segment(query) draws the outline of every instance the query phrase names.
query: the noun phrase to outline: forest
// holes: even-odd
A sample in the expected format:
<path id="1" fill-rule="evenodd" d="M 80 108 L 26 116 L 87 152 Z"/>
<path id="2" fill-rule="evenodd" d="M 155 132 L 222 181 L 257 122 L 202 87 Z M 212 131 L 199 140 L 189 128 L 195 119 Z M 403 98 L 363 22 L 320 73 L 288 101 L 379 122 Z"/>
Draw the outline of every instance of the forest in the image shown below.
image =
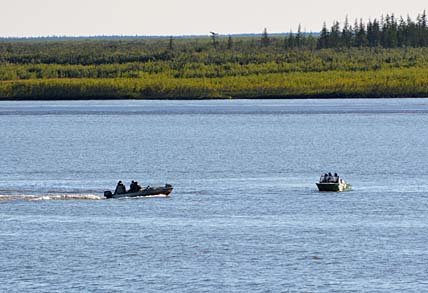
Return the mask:
<path id="1" fill-rule="evenodd" d="M 387 15 L 379 20 L 371 20 L 366 23 L 359 19 L 352 27 L 346 19 L 342 26 L 336 21 L 329 30 L 325 24 L 319 34 L 303 33 L 299 25 L 297 32 L 281 36 L 270 36 L 266 29 L 259 36 L 243 37 L 211 34 L 206 37 L 123 38 L 29 39 L 0 39 L 0 99 L 7 100 L 31 99 L 183 99 L 228 98 L 339 98 L 428 97 L 428 30 L 425 11 L 414 19 Z"/>

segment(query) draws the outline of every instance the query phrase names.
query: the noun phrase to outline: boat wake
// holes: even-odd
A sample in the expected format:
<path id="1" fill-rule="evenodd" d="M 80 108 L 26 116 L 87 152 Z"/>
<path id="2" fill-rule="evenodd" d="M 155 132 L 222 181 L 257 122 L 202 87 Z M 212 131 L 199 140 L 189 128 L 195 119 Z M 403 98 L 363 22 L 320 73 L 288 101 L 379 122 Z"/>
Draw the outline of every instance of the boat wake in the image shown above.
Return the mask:
<path id="1" fill-rule="evenodd" d="M 0 195 L 0 201 L 17 200 L 37 201 L 52 200 L 101 200 L 105 199 L 104 197 L 93 194 L 56 194 L 36 195 L 23 194 L 19 195 Z"/>
<path id="2" fill-rule="evenodd" d="M 17 200 L 34 201 L 60 200 L 106 200 L 105 196 L 101 196 L 93 194 L 57 194 L 35 195 L 28 194 L 10 195 L 5 195 L 0 194 L 0 202 L 5 201 Z M 169 195 L 148 195 L 150 196 L 130 197 L 125 197 L 119 199 L 121 200 L 131 199 L 154 198 L 169 198 Z"/>

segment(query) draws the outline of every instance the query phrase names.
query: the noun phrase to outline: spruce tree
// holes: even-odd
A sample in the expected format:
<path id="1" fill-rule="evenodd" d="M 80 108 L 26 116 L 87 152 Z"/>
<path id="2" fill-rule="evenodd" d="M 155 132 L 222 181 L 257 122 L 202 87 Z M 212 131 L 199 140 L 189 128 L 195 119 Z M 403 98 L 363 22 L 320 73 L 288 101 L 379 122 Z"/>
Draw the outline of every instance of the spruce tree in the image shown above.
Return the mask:
<path id="1" fill-rule="evenodd" d="M 333 48 L 341 46 L 340 45 L 340 25 L 338 21 L 335 21 L 332 26 L 329 38 L 330 47 L 334 47 Z"/>
<path id="2" fill-rule="evenodd" d="M 341 46 L 350 47 L 352 46 L 352 39 L 353 35 L 351 25 L 350 27 L 349 23 L 347 15 L 344 24 L 344 25 L 341 36 Z"/>
<path id="3" fill-rule="evenodd" d="M 365 24 L 364 26 L 363 22 L 361 18 L 359 25 L 357 25 L 357 29 L 355 33 L 356 34 L 355 39 L 357 48 L 358 47 L 364 47 L 368 45 L 367 37 L 365 29 Z"/>
<path id="4" fill-rule="evenodd" d="M 395 48 L 398 46 L 397 33 L 398 25 L 395 18 L 394 14 L 391 14 L 390 20 L 389 37 L 390 48 Z"/>
<path id="5" fill-rule="evenodd" d="M 427 17 L 426 10 L 424 10 L 421 17 L 421 26 L 422 44 L 420 44 L 424 47 L 427 47 L 428 45 L 428 30 Z"/>
<path id="6" fill-rule="evenodd" d="M 173 49 L 173 38 L 171 35 L 169 39 L 168 49 L 172 51 Z"/>
<path id="7" fill-rule="evenodd" d="M 327 29 L 326 23 L 324 21 L 323 27 L 320 33 L 320 36 L 318 40 L 317 47 L 319 49 L 327 48 L 329 45 L 328 38 L 329 40 L 329 33 Z"/>
<path id="8" fill-rule="evenodd" d="M 404 47 L 407 45 L 406 41 L 407 31 L 407 27 L 404 19 L 402 18 L 404 17 L 400 17 L 400 18 L 397 29 L 397 46 L 400 47 Z"/>
<path id="9" fill-rule="evenodd" d="M 302 45 L 303 38 L 301 28 L 301 24 L 299 24 L 297 34 L 295 38 L 296 44 L 296 45 L 298 48 L 302 47 L 303 43 Z"/>
<path id="10" fill-rule="evenodd" d="M 266 47 L 269 46 L 270 42 L 270 40 L 267 32 L 267 28 L 264 28 L 262 35 L 261 42 L 262 46 Z"/>
<path id="11" fill-rule="evenodd" d="M 233 42 L 232 37 L 233 36 L 229 35 L 227 45 L 227 47 L 229 50 L 232 49 L 233 45 Z"/>
<path id="12" fill-rule="evenodd" d="M 295 45 L 295 40 L 294 35 L 292 30 L 291 29 L 288 35 L 288 45 L 290 49 L 291 49 L 295 48 L 296 44 Z"/>

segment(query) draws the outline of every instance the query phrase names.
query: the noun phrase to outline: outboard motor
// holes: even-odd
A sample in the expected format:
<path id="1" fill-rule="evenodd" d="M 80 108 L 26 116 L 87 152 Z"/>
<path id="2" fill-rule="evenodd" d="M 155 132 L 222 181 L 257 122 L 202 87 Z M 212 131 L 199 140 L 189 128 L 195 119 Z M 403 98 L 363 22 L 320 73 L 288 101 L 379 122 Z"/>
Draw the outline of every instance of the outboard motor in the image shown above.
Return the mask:
<path id="1" fill-rule="evenodd" d="M 105 190 L 104 195 L 107 199 L 112 198 L 113 198 L 113 195 L 111 191 L 106 191 Z"/>

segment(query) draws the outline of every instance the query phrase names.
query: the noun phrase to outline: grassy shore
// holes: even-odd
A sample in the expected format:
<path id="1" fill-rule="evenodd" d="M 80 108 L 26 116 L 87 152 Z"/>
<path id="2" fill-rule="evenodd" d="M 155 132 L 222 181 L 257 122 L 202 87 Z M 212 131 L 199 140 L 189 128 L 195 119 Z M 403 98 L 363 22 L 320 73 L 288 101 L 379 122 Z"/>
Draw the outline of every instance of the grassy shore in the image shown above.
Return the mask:
<path id="1" fill-rule="evenodd" d="M 29 42 L 9 41 L 0 41 L 0 100 L 99 99 L 198 99 L 223 98 L 372 98 L 395 97 L 428 97 L 428 48 L 415 48 L 393 49 L 371 48 L 330 49 L 316 50 L 312 48 L 288 49 L 281 47 L 281 39 L 275 39 L 268 48 L 259 46 L 256 39 L 237 39 L 232 47 L 220 42 L 218 48 L 213 48 L 209 39 L 197 39 L 177 40 L 173 45 L 165 40 L 103 40 L 81 41 L 33 41 Z"/>
<path id="2" fill-rule="evenodd" d="M 245 76 L 214 78 L 176 78 L 157 74 L 149 75 L 145 78 L 116 78 L 94 79 L 37 79 L 6 81 L 0 82 L 0 96 L 4 99 L 36 99 L 113 99 L 117 98 L 148 99 L 193 99 L 216 98 L 351 98 L 414 97 L 428 96 L 428 69 L 393 69 L 376 71 L 358 72 L 335 71 L 300 73 L 251 75 Z"/>

